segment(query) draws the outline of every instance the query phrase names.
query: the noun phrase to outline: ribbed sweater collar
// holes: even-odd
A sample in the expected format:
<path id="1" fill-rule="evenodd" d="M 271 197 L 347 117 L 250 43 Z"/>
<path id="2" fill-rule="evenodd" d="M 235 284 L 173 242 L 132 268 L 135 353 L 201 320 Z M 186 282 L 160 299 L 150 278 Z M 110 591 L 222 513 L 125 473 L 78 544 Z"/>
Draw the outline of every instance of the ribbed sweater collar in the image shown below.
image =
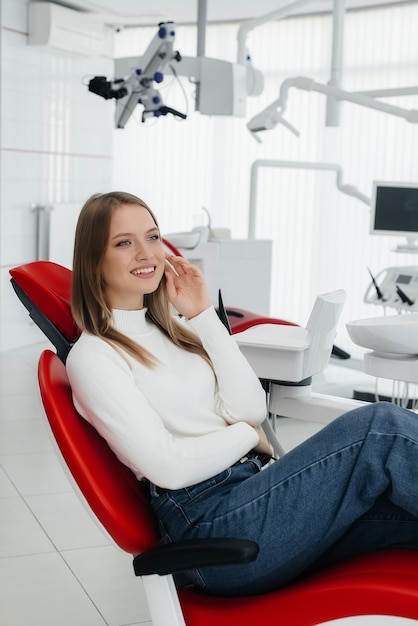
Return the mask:
<path id="1" fill-rule="evenodd" d="M 153 325 L 148 322 L 145 318 L 146 310 L 148 309 L 144 308 L 140 310 L 125 310 L 113 309 L 112 311 L 114 327 L 119 331 L 127 335 L 133 335 L 142 334 L 146 332 L 150 332 L 153 328 Z"/>

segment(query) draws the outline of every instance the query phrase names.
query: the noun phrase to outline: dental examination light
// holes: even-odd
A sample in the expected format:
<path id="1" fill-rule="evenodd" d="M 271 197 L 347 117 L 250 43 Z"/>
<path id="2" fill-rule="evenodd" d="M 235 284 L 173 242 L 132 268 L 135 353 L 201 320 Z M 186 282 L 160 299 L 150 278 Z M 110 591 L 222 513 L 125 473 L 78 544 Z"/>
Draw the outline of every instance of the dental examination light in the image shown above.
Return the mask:
<path id="1" fill-rule="evenodd" d="M 332 85 L 319 83 L 307 77 L 295 77 L 284 80 L 280 88 L 279 98 L 254 117 L 247 123 L 247 127 L 257 141 L 262 142 L 257 133 L 274 128 L 279 122 L 285 126 L 295 134 L 299 136 L 299 132 L 288 122 L 284 118 L 289 89 L 292 87 L 307 91 L 315 91 L 331 97 L 337 100 L 346 101 L 380 111 L 403 118 L 412 123 L 418 123 L 418 110 L 402 108 L 379 101 L 372 97 L 363 93 L 349 92 Z"/>
<path id="2" fill-rule="evenodd" d="M 175 36 L 175 22 L 164 22 L 159 24 L 158 30 L 144 54 L 140 59 L 140 64 L 133 68 L 129 76 L 108 81 L 104 76 L 95 76 L 89 83 L 89 91 L 108 99 L 114 98 L 116 102 L 115 123 L 116 128 L 124 128 L 138 103 L 143 106 L 142 123 L 149 117 L 157 117 L 169 114 L 185 119 L 186 115 L 164 104 L 162 97 L 156 86 L 164 80 L 164 72 L 172 61 L 181 62 L 181 56 L 179 52 L 172 49 Z"/>
<path id="3" fill-rule="evenodd" d="M 262 142 L 261 138 L 258 135 L 259 132 L 273 129 L 277 124 L 281 123 L 296 136 L 300 136 L 300 132 L 282 117 L 286 108 L 282 104 L 281 99 L 279 98 L 254 117 L 247 123 L 247 127 L 250 131 L 255 139 L 260 143 Z"/>

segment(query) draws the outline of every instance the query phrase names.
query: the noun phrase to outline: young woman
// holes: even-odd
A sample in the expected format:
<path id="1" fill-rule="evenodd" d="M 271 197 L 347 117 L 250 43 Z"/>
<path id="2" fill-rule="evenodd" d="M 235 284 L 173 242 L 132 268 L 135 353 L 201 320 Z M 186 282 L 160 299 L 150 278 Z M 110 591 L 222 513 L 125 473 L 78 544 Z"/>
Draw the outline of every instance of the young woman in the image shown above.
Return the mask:
<path id="1" fill-rule="evenodd" d="M 189 580 L 213 593 L 234 595 L 257 593 L 280 586 L 306 570 L 356 554 L 387 546 L 418 548 L 418 416 L 388 403 L 373 404 L 345 414 L 288 454 L 262 468 L 263 460 L 272 450 L 260 427 L 266 413 L 266 397 L 256 376 L 212 308 L 204 279 L 199 269 L 182 258 L 165 255 L 155 216 L 143 201 L 128 193 L 115 192 L 91 197 L 81 211 L 77 227 L 74 254 L 72 306 L 75 319 L 83 333 L 68 355 L 67 368 L 77 409 L 107 441 L 119 458 L 142 480 L 148 480 L 152 505 L 160 522 L 164 542 L 197 537 L 241 537 L 257 541 L 261 550 L 254 563 L 188 571 Z"/>

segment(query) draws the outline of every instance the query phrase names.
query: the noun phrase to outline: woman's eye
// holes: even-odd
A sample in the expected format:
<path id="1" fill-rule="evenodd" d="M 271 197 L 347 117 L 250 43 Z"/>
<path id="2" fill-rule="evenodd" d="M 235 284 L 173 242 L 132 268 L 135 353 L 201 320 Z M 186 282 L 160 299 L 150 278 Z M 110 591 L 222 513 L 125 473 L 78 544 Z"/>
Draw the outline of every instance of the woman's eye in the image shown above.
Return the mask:
<path id="1" fill-rule="evenodd" d="M 131 242 L 128 240 L 123 240 L 119 242 L 115 245 L 118 247 L 122 247 L 130 244 Z"/>
<path id="2" fill-rule="evenodd" d="M 160 240 L 160 236 L 158 235 L 153 235 L 148 238 L 148 240 L 154 241 L 159 240 Z"/>

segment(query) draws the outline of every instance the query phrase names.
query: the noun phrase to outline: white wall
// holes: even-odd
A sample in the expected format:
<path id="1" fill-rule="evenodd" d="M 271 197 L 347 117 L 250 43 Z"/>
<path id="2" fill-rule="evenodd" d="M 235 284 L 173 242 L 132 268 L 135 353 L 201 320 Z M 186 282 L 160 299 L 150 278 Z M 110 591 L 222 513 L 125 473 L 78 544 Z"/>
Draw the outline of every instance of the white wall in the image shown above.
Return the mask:
<path id="1" fill-rule="evenodd" d="M 341 104 L 341 123 L 339 128 L 325 128 L 325 97 L 317 93 L 290 89 L 285 118 L 300 130 L 300 137 L 293 136 L 283 125 L 265 133 L 261 144 L 256 143 L 245 127 L 247 120 L 278 98 L 281 83 L 289 77 L 306 76 L 326 84 L 330 76 L 332 21 L 329 14 L 290 19 L 264 24 L 249 35 L 248 44 L 254 65 L 264 73 L 265 90 L 258 98 L 248 98 L 248 114 L 246 119 L 217 118 L 193 113 L 193 85 L 184 80 L 184 86 L 189 95 L 189 117 L 184 123 L 164 118 L 150 124 L 139 124 L 140 110 L 116 136 L 114 157 L 115 184 L 140 195 L 154 208 L 164 233 L 193 227 L 194 216 L 203 204 L 213 215 L 213 225 L 230 227 L 234 237 L 245 237 L 248 231 L 249 181 L 251 165 L 256 158 L 335 163 L 342 165 L 344 182 L 356 186 L 365 196 L 371 196 L 373 180 L 417 182 L 418 178 L 418 124 L 345 102 Z M 367 266 L 376 274 L 386 266 L 417 265 L 418 256 L 391 252 L 398 242 L 396 238 L 369 236 L 369 210 L 366 205 L 339 192 L 332 173 L 264 168 L 260 173 L 258 190 L 256 237 L 273 239 L 273 260 L 271 290 L 271 314 L 305 325 L 316 294 L 344 287 L 348 295 L 341 319 L 336 343 L 353 353 L 361 353 L 352 343 L 345 329 L 346 321 L 382 314 L 382 308 L 363 304 L 363 296 L 370 281 Z M 345 22 L 343 87 L 351 91 L 418 85 L 418 40 L 416 33 L 418 1 L 389 7 L 347 13 Z M 229 60 L 236 60 L 237 24 L 209 25 L 206 38 L 207 56 Z M 114 39 L 116 56 L 140 55 L 156 30 L 127 29 Z M 175 47 L 184 55 L 196 55 L 195 28 L 183 26 L 177 28 Z M 175 81 L 168 81 L 163 93 L 166 103 L 184 111 L 184 98 Z M 386 99 L 388 103 L 409 109 L 418 109 L 418 99 L 416 95 Z M 251 291 L 251 277 L 243 275 L 244 287 Z M 233 305 L 224 292 L 224 303 Z"/>
<path id="2" fill-rule="evenodd" d="M 1 148 L 0 173 L 1 179 L 0 202 L 0 351 L 8 350 L 40 340 L 43 336 L 31 322 L 25 310 L 16 297 L 9 283 L 9 268 L 35 260 L 36 232 L 36 215 L 31 209 L 32 204 L 83 203 L 91 193 L 109 190 L 112 168 L 113 105 L 90 93 L 83 82 L 84 77 L 97 74 L 110 75 L 114 72 L 112 58 L 84 58 L 60 54 L 28 45 L 27 0 L 1 0 L 1 107 L 0 132 Z"/>

